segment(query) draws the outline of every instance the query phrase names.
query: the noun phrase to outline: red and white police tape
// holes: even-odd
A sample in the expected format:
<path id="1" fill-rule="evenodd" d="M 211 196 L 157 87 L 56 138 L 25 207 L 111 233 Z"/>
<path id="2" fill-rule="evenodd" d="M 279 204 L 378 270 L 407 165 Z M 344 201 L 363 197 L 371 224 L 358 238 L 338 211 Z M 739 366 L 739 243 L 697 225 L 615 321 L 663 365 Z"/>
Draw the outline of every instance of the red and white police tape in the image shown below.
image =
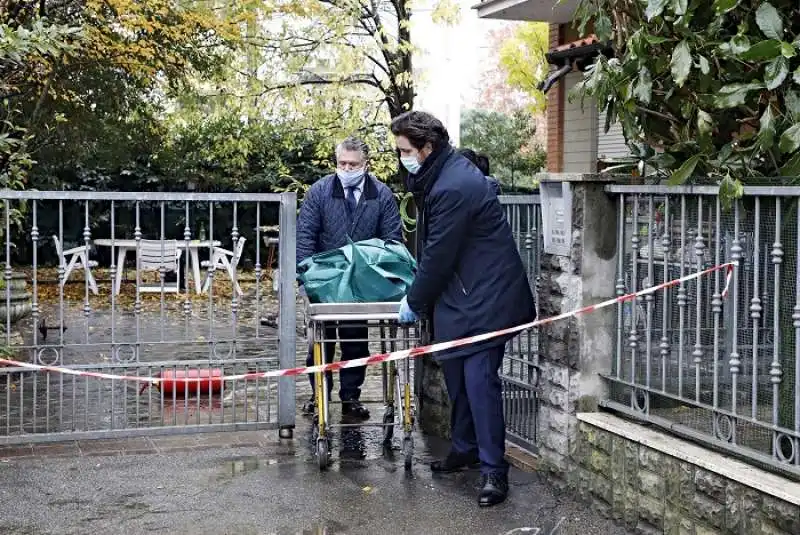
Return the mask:
<path id="1" fill-rule="evenodd" d="M 269 377 L 295 376 L 305 374 L 324 372 L 406 359 L 472 344 L 511 334 L 515 334 L 534 327 L 593 312 L 597 310 L 621 303 L 693 280 L 721 270 L 726 270 L 725 285 L 721 296 L 726 298 L 736 262 L 728 262 L 632 293 L 610 299 L 596 304 L 517 326 L 466 338 L 423 346 L 346 361 L 333 362 L 328 364 L 225 376 L 214 379 L 228 381 L 257 379 Z M 102 379 L 131 381 L 158 386 L 164 379 L 157 377 L 128 376 L 86 371 L 62 367 L 41 365 L 0 358 L 0 363 L 26 369 Z M 204 379 L 198 378 L 169 378 L 173 382 L 196 382 Z"/>

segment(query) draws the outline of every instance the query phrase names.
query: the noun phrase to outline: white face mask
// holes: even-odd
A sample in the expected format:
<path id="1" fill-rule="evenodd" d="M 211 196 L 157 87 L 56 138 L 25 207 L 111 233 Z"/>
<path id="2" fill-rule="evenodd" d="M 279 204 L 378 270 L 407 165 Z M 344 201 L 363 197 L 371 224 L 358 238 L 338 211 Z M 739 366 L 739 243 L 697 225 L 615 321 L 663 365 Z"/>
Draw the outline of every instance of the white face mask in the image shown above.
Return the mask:
<path id="1" fill-rule="evenodd" d="M 416 174 L 419 170 L 421 166 L 416 156 L 406 156 L 400 158 L 401 164 L 407 169 L 410 174 Z"/>
<path id="2" fill-rule="evenodd" d="M 365 168 L 353 170 L 348 171 L 339 169 L 336 170 L 336 174 L 342 183 L 343 187 L 347 188 L 357 186 L 361 181 L 365 172 Z"/>

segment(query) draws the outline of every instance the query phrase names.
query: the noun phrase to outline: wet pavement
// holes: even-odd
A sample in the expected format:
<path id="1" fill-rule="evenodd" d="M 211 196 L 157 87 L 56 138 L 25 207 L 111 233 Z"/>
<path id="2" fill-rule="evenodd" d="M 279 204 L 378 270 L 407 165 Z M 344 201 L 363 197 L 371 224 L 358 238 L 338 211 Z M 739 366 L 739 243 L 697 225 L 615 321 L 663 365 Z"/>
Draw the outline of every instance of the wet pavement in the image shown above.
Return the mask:
<path id="1" fill-rule="evenodd" d="M 598 516 L 589 506 L 543 482 L 535 473 L 512 469 L 510 500 L 498 507 L 483 511 L 477 506 L 478 472 L 433 476 L 426 464 L 447 451 L 447 443 L 417 436 L 413 470 L 406 474 L 399 448 L 388 456 L 381 447 L 382 430 L 373 426 L 334 429 L 331 468 L 321 474 L 313 453 L 308 420 L 299 417 L 294 440 L 280 441 L 276 430 L 217 433 L 177 434 L 160 436 L 0 446 L 0 535 L 138 534 L 142 533 L 247 535 L 252 534 L 493 534 L 612 535 L 628 533 L 622 528 Z M 167 421 L 179 433 L 181 425 L 213 423 L 216 415 L 235 423 L 275 422 L 276 398 L 274 384 L 235 386 L 206 407 L 198 397 L 191 402 L 162 399 L 150 389 L 142 394 L 135 385 L 90 382 L 61 384 L 60 379 L 26 374 L 20 381 L 0 383 L 0 429 L 9 435 L 25 432 L 113 429 L 135 426 L 156 427 Z M 92 337 L 120 336 L 137 340 L 142 332 L 158 338 L 152 348 L 144 348 L 133 367 L 151 375 L 150 364 L 204 358 L 215 330 L 229 331 L 230 323 L 192 316 L 194 324 L 172 313 L 167 319 L 151 311 L 132 323 L 130 318 L 97 317 Z M 91 330 L 76 319 L 65 335 L 68 346 L 58 360 L 68 364 L 119 364 L 120 355 L 100 353 L 98 347 L 80 346 Z M 375 422 L 382 417 L 380 367 L 370 367 L 361 400 L 369 401 Z M 264 360 L 264 341 L 253 355 L 248 345 L 236 346 L 244 351 L 235 361 L 237 365 L 276 366 L 276 352 L 271 344 Z M 257 312 L 239 327 L 234 324 L 233 335 L 251 343 L 257 336 Z M 308 378 L 297 378 L 297 405 L 310 398 Z M 305 361 L 305 342 L 298 340 L 298 363 Z M 180 343 L 175 348 L 161 342 L 166 334 Z M 338 421 L 338 404 L 333 403 L 333 421 Z M 193 352 L 190 342 L 203 347 Z M 247 410 L 235 412 L 241 403 Z"/>
<path id="2" fill-rule="evenodd" d="M 74 442 L 58 444 L 0 448 L 0 533 L 11 535 L 108 533 L 231 534 L 506 534 L 611 535 L 628 533 L 622 528 L 602 518 L 569 495 L 556 490 L 533 473 L 512 469 L 510 498 L 505 504 L 485 511 L 476 505 L 478 475 L 476 471 L 435 477 L 425 464 L 447 449 L 447 444 L 418 437 L 413 470 L 406 474 L 399 451 L 394 459 L 382 452 L 379 428 L 355 428 L 335 431 L 332 466 L 321 474 L 310 449 L 310 429 L 302 422 L 294 441 L 280 441 L 275 430 Z"/>

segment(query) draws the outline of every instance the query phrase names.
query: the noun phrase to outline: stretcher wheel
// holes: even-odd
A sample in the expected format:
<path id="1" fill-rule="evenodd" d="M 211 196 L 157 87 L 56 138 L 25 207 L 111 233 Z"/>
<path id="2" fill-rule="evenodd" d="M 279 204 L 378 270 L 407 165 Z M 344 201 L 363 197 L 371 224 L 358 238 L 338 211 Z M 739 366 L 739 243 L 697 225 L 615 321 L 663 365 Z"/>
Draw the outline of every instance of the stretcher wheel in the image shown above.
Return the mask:
<path id="1" fill-rule="evenodd" d="M 411 470 L 413 462 L 413 450 L 414 452 L 413 437 L 405 437 L 403 440 L 402 450 L 404 455 L 404 467 L 406 471 Z"/>
<path id="2" fill-rule="evenodd" d="M 386 411 L 383 418 L 383 426 L 384 445 L 390 444 L 393 438 L 394 434 L 394 412 L 393 408 L 389 407 Z"/>
<path id="3" fill-rule="evenodd" d="M 318 460 L 320 470 L 324 470 L 327 469 L 329 462 L 329 446 L 328 442 L 326 438 L 318 438 L 316 445 Z"/>

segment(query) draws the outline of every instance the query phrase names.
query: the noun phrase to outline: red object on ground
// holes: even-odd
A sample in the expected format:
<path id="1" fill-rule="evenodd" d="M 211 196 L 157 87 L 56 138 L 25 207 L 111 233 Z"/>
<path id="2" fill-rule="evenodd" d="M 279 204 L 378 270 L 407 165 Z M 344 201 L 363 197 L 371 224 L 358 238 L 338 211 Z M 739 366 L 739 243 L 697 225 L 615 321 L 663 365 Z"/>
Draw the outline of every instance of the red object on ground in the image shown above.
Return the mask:
<path id="1" fill-rule="evenodd" d="M 222 390 L 223 380 L 223 372 L 221 368 L 208 369 L 167 370 L 157 376 L 160 380 L 157 386 L 164 394 L 172 394 L 174 390 L 178 394 L 198 394 L 218 393 Z"/>

